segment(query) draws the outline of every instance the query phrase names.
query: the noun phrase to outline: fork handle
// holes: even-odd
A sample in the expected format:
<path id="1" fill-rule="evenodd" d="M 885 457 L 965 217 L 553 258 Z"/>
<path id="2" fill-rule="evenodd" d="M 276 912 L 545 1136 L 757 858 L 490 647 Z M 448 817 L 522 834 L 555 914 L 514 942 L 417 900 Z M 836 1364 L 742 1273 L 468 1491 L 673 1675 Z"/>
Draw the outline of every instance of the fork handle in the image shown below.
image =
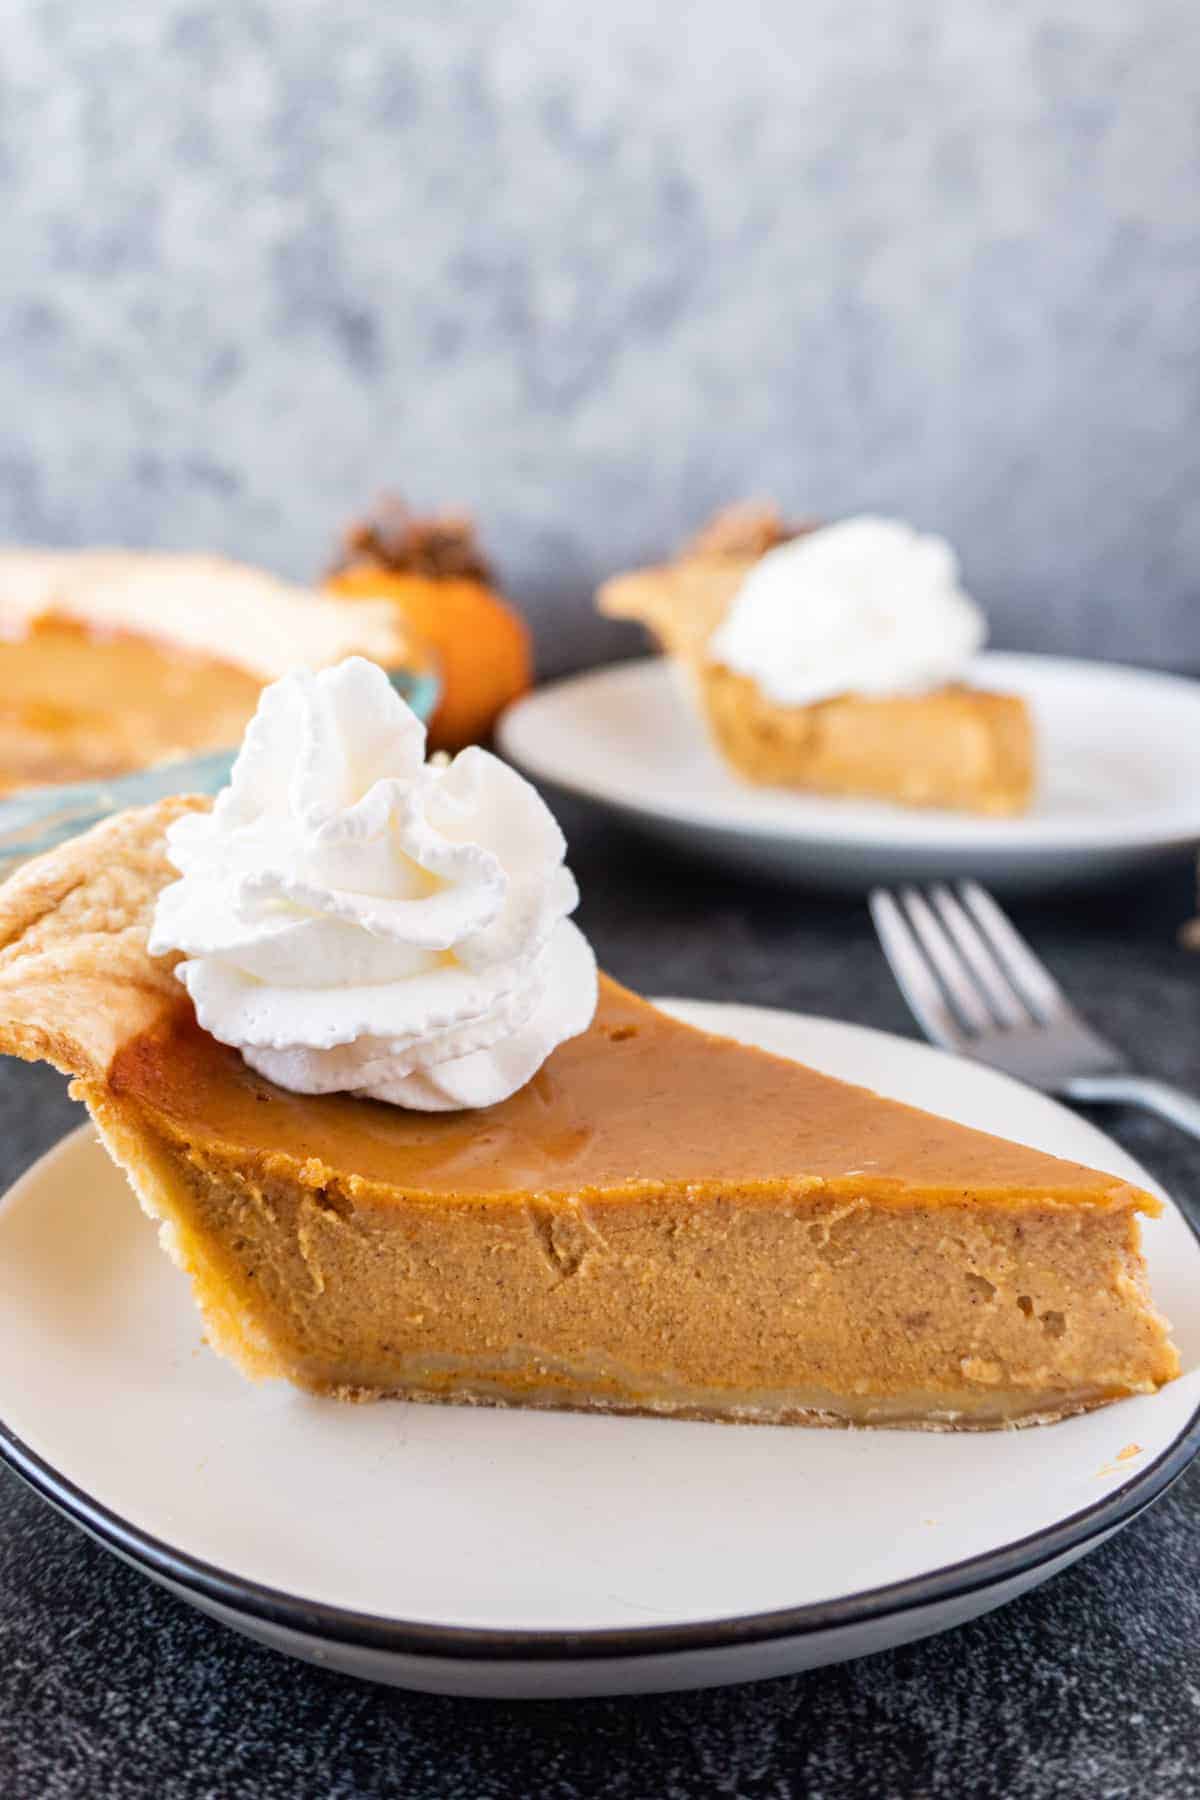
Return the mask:
<path id="1" fill-rule="evenodd" d="M 1200 1138 L 1200 1099 L 1161 1080 L 1128 1074 L 1102 1074 L 1072 1077 L 1059 1089 L 1066 1098 L 1086 1103 L 1135 1105 L 1158 1114 L 1196 1138 Z"/>

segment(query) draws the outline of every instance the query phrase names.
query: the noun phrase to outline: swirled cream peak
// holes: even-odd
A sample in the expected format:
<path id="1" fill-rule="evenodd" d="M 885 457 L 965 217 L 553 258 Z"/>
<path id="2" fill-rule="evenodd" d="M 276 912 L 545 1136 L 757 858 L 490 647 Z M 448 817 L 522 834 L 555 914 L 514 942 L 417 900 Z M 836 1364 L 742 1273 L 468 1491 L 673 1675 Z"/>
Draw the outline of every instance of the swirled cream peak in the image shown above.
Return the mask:
<path id="1" fill-rule="evenodd" d="M 557 1044 L 587 1029 L 596 1005 L 596 966 L 588 943 L 569 918 L 578 898 L 559 828 L 532 786 L 486 750 L 469 748 L 448 764 L 426 763 L 424 729 L 375 664 L 355 657 L 316 674 L 295 671 L 264 690 L 227 786 L 208 813 L 190 814 L 171 825 L 166 848 L 181 878 L 161 892 L 150 938 L 151 953 L 182 952 L 177 969 L 206 1031 L 239 1049 L 250 1066 L 283 1087 L 305 1094 L 344 1090 L 427 1111 L 490 1106 L 525 1085 Z"/>
<path id="2" fill-rule="evenodd" d="M 709 657 L 756 682 L 770 699 L 782 705 L 803 705 L 845 693 L 880 694 L 922 692 L 959 678 L 986 638 L 986 623 L 979 607 L 960 587 L 958 560 L 952 547 L 941 537 L 921 534 L 903 522 L 863 515 L 811 532 L 771 550 L 752 566 L 708 646 Z"/>

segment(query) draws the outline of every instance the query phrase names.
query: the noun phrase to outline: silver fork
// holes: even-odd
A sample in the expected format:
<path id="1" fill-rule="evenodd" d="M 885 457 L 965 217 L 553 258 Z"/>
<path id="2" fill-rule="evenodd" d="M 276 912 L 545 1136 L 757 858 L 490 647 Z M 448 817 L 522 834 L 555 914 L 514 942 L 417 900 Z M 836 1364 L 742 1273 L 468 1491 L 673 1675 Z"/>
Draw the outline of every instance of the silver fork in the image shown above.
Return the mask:
<path id="1" fill-rule="evenodd" d="M 1077 1102 L 1133 1104 L 1157 1113 L 1200 1138 L 1200 1100 L 1160 1080 L 1136 1074 L 1125 1054 L 1101 1036 L 1075 1011 L 1061 988 L 990 895 L 974 882 L 963 882 L 954 893 L 945 883 L 927 889 L 873 890 L 868 901 L 879 940 L 906 1001 L 926 1036 L 939 1046 L 994 1066 L 1036 1087 Z"/>

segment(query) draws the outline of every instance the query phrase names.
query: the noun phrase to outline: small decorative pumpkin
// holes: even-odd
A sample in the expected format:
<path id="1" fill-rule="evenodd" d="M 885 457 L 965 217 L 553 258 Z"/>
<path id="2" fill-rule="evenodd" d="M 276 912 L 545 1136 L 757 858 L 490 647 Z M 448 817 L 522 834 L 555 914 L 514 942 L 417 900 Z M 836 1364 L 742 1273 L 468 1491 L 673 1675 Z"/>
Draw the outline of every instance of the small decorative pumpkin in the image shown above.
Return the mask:
<path id="1" fill-rule="evenodd" d="M 412 514 L 398 498 L 388 496 L 366 518 L 352 525 L 345 535 L 342 554 L 325 581 L 326 590 L 347 598 L 392 598 L 413 638 L 433 652 L 442 686 L 441 700 L 429 727 L 429 748 L 453 751 L 488 737 L 502 708 L 531 687 L 533 650 L 527 624 L 498 594 L 468 518 L 454 513 L 422 518 Z"/>

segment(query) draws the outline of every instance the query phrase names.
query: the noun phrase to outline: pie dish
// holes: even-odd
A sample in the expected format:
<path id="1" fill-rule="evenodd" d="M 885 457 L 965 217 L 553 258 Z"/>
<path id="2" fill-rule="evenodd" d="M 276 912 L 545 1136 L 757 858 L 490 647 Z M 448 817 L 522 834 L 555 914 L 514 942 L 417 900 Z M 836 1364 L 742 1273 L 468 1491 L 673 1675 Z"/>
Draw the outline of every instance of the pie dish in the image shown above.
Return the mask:
<path id="1" fill-rule="evenodd" d="M 737 773 L 752 783 L 995 815 L 1014 815 L 1028 810 L 1034 787 L 1034 728 L 1023 698 L 954 681 L 913 693 L 840 692 L 804 705 L 782 705 L 750 677 L 727 666 L 712 652 L 713 641 L 752 569 L 766 554 L 814 531 L 814 525 L 787 526 L 774 507 L 745 504 L 720 513 L 671 563 L 615 576 L 601 587 L 596 601 L 602 613 L 643 623 L 685 674 L 718 749 Z"/>
<path id="2" fill-rule="evenodd" d="M 965 1128 L 673 1019 L 608 980 L 591 1029 L 557 1048 L 527 1086 L 485 1111 L 424 1114 L 344 1095 L 297 1095 L 275 1087 L 198 1027 L 169 959 L 149 956 L 146 937 L 157 895 L 174 874 L 163 853 L 167 824 L 208 802 L 184 796 L 120 815 L 29 865 L 0 890 L 0 1049 L 71 1073 L 107 1146 L 193 1283 L 210 1342 L 252 1376 L 284 1376 L 315 1393 L 621 1411 L 741 1421 L 969 1428 L 1042 1422 L 1157 1388 L 1178 1373 L 1178 1358 L 1148 1294 L 1137 1219 L 1160 1203 L 1121 1179 Z"/>
<path id="3" fill-rule="evenodd" d="M 265 684 L 293 665 L 324 666 L 356 650 L 394 670 L 412 663 L 412 645 L 393 609 L 383 602 L 349 606 L 277 579 L 265 572 L 216 557 L 107 551 L 63 552 L 23 549 L 0 552 L 0 791 L 118 775 L 173 758 L 238 743 Z"/>

